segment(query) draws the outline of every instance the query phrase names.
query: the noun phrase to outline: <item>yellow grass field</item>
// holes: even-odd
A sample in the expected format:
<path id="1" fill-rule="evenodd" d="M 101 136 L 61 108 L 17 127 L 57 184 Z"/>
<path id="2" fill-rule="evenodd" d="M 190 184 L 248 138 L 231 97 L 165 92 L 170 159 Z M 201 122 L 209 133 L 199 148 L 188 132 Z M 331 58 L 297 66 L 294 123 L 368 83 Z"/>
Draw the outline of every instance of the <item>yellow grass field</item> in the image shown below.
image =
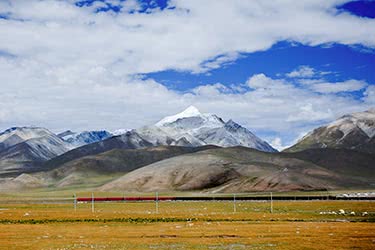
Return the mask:
<path id="1" fill-rule="evenodd" d="M 154 202 L 143 202 L 95 203 L 95 210 L 92 214 L 90 203 L 79 203 L 75 212 L 73 204 L 20 204 L 4 203 L 0 204 L 0 249 L 328 249 L 375 249 L 375 202 L 361 201 L 278 201 L 273 203 L 273 213 L 270 212 L 270 202 L 236 202 L 236 213 L 233 202 L 158 202 L 158 213 Z M 340 209 L 344 210 L 346 214 L 338 214 Z"/>

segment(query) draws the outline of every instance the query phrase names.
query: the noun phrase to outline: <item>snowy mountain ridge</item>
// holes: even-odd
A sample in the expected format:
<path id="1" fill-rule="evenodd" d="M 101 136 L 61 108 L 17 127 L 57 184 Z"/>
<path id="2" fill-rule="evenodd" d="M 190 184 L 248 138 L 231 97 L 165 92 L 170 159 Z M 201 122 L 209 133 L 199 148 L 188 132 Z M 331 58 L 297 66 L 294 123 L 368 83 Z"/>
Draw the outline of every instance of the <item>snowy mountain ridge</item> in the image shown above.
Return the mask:
<path id="1" fill-rule="evenodd" d="M 96 142 L 101 141 L 108 138 L 113 136 L 112 134 L 107 131 L 103 130 L 99 131 L 85 131 L 78 133 L 73 132 L 69 130 L 59 134 L 58 136 L 66 142 L 70 144 L 73 148 L 79 147 L 84 145 Z"/>
<path id="2" fill-rule="evenodd" d="M 42 137 L 53 133 L 44 128 L 38 127 L 12 127 L 0 133 L 0 143 L 4 143 L 8 146 L 12 146 L 16 144 L 30 139 Z"/>

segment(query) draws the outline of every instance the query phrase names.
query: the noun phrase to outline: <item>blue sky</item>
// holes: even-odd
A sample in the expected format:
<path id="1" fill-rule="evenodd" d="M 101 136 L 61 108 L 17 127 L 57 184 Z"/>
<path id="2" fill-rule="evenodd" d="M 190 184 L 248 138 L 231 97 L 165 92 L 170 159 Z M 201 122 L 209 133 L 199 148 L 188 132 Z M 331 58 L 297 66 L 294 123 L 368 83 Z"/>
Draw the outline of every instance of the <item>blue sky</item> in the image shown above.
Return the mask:
<path id="1" fill-rule="evenodd" d="M 182 72 L 171 70 L 146 74 L 146 78 L 152 78 L 162 83 L 171 88 L 181 91 L 186 91 L 200 84 L 215 83 L 219 82 L 225 84 L 237 84 L 245 82 L 250 75 L 260 73 L 264 73 L 273 78 L 283 77 L 282 75 L 290 72 L 301 65 L 308 65 L 316 70 L 330 72 L 330 74 L 325 75 L 325 79 L 332 81 L 342 81 L 350 79 L 355 79 L 364 80 L 370 83 L 375 83 L 375 54 L 370 51 L 366 51 L 360 48 L 345 46 L 338 44 L 333 44 L 328 47 L 322 46 L 306 46 L 301 44 L 291 43 L 287 41 L 283 41 L 276 44 L 269 49 L 264 51 L 247 54 L 243 54 L 241 58 L 230 64 L 211 71 L 209 73 L 195 74 L 188 72 Z"/>
<path id="2" fill-rule="evenodd" d="M 147 1 L 127 0 L 75 1 L 46 0 L 42 1 L 0 1 L 0 79 L 2 90 L 0 97 L 0 130 L 11 126 L 34 125 L 47 127 L 57 132 L 67 129 L 77 130 L 135 128 L 156 122 L 163 117 L 178 112 L 191 105 L 198 107 L 202 112 L 216 113 L 225 119 L 234 119 L 279 149 L 291 144 L 311 129 L 329 122 L 344 114 L 368 109 L 375 106 L 375 1 L 356 1 L 334 0 L 297 1 L 287 0 L 270 2 L 237 0 L 231 1 L 207 0 L 204 5 L 199 0 Z"/>
<path id="3" fill-rule="evenodd" d="M 200 85 L 220 83 L 226 86 L 239 85 L 245 82 L 250 75 L 262 73 L 274 79 L 284 79 L 286 74 L 292 71 L 302 65 L 308 66 L 318 71 L 327 73 L 323 77 L 317 76 L 312 78 L 317 79 L 323 78 L 329 82 L 341 82 L 353 79 L 361 80 L 375 86 L 375 54 L 371 51 L 367 51 L 361 47 L 334 44 L 327 46 L 306 46 L 302 44 L 284 41 L 276 44 L 266 51 L 244 54 L 237 60 L 217 69 L 212 70 L 206 73 L 196 74 L 189 72 L 185 72 L 169 70 L 147 74 L 143 77 L 153 79 L 176 91 L 187 92 Z M 357 91 L 352 91 L 340 93 L 336 93 L 336 95 L 352 96 L 359 101 L 363 97 L 364 89 Z M 265 137 L 282 136 L 282 135 L 266 130 L 258 129 L 258 135 Z M 325 120 L 312 123 L 312 126 L 318 126 L 325 122 Z M 297 86 L 298 82 L 291 81 Z M 362 111 L 359 107 L 358 111 Z"/>
<path id="4" fill-rule="evenodd" d="M 229 64 L 204 74 L 193 74 L 190 72 L 183 72 L 171 70 L 146 74 L 146 78 L 152 78 L 164 84 L 168 87 L 181 91 L 186 91 L 198 85 L 211 83 L 236 84 L 245 82 L 250 74 L 264 73 L 269 76 L 277 79 L 282 73 L 286 74 L 301 65 L 307 65 L 321 71 L 328 71 L 333 73 L 325 75 L 325 79 L 337 82 L 355 78 L 375 84 L 375 50 L 371 48 L 367 48 L 360 45 L 345 46 L 340 44 L 327 44 L 316 46 L 308 46 L 290 41 L 280 41 L 267 50 L 253 53 L 242 54 L 241 58 Z M 343 12 L 347 12 L 353 15 L 368 18 L 375 18 L 375 1 L 353 1 L 337 6 L 337 9 Z M 158 6 L 161 8 L 166 8 L 166 1 L 144 1 L 154 3 L 153 7 Z M 362 97 L 361 92 L 355 93 L 356 96 Z"/>

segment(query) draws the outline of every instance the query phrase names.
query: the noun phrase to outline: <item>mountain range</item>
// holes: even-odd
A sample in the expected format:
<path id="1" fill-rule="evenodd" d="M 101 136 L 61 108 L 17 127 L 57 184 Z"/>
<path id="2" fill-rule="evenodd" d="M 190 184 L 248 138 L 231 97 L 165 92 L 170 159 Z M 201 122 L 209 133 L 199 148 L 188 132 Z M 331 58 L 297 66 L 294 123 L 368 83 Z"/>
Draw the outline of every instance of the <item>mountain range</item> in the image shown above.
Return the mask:
<path id="1" fill-rule="evenodd" d="M 200 190 L 212 192 L 230 192 L 311 190 L 354 188 L 369 188 L 375 186 L 375 173 L 374 169 L 375 155 L 375 109 L 346 115 L 326 125 L 313 130 L 294 145 L 280 153 L 244 127 L 231 120 L 225 121 L 216 115 L 204 113 L 192 106 L 182 112 L 172 116 L 165 117 L 155 124 L 131 130 L 121 130 L 111 133 L 107 131 L 87 131 L 76 133 L 69 130 L 59 134 L 55 134 L 46 129 L 37 127 L 15 127 L 0 133 L 0 190 L 24 189 L 34 187 L 64 188 L 89 187 L 107 191 L 113 190 L 144 191 L 181 191 Z"/>
<path id="2" fill-rule="evenodd" d="M 194 147 L 208 145 L 214 145 L 227 147 L 234 146 L 244 146 L 271 152 L 277 152 L 267 142 L 263 141 L 257 137 L 247 129 L 232 121 L 225 122 L 217 116 L 212 114 L 202 114 L 195 107 L 191 106 L 184 111 L 176 115 L 167 117 L 153 125 L 131 130 L 118 130 L 126 132 L 124 134 L 116 135 L 104 130 L 100 131 L 85 131 L 78 133 L 68 130 L 58 134 L 57 135 L 43 128 L 33 127 L 14 127 L 3 132 L 0 136 L 0 174 L 11 173 L 17 174 L 21 172 L 28 172 L 46 168 L 57 162 L 63 162 L 88 155 L 100 153 L 116 148 L 121 149 L 130 149 L 162 145 L 169 146 L 181 146 Z M 53 158 L 57 158 L 51 163 L 46 161 Z"/>

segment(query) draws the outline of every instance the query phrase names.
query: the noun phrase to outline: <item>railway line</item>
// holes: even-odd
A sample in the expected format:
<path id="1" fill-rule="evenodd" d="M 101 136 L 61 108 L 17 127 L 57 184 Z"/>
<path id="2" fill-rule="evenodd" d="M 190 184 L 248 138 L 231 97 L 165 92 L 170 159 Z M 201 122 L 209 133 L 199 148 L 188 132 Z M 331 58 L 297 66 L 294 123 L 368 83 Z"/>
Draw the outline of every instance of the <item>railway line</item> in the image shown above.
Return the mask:
<path id="1" fill-rule="evenodd" d="M 133 196 L 131 197 L 78 197 L 76 202 L 89 202 L 93 201 L 98 202 L 127 202 L 150 201 L 232 201 L 234 198 L 233 196 L 219 196 L 215 197 L 193 196 L 186 197 L 178 196 L 162 196 L 158 197 L 154 196 L 142 197 L 135 197 Z M 296 200 L 300 201 L 319 200 L 375 200 L 375 197 L 349 197 L 327 196 L 273 196 L 271 200 L 277 201 L 285 201 Z M 235 200 L 240 201 L 270 201 L 272 196 L 236 196 Z"/>

